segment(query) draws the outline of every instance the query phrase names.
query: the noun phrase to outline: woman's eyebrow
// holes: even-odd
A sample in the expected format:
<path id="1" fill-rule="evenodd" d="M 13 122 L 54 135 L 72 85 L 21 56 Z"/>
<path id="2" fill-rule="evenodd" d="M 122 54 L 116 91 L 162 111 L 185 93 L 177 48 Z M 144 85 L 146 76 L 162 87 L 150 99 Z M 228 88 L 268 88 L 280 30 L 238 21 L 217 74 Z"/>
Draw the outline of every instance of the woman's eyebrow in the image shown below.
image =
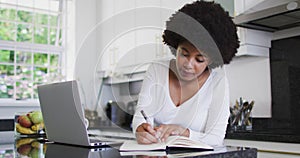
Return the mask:
<path id="1" fill-rule="evenodd" d="M 183 47 L 181 47 L 181 49 L 188 53 L 190 53 L 187 48 Z M 199 53 L 196 55 L 200 57 L 205 56 L 203 54 L 199 52 Z"/>
<path id="2" fill-rule="evenodd" d="M 186 47 L 181 47 L 182 51 L 183 49 L 184 51 L 189 53 L 188 49 L 184 48 Z"/>
<path id="3" fill-rule="evenodd" d="M 199 53 L 198 52 L 197 56 L 201 57 L 205 56 L 203 54 Z"/>

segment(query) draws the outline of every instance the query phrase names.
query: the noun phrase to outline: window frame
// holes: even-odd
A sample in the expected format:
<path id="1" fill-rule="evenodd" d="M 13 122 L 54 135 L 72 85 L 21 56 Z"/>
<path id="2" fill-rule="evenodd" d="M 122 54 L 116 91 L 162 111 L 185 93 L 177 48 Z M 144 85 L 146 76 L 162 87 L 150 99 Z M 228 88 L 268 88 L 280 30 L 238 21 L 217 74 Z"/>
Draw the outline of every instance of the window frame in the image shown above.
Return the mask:
<path id="1" fill-rule="evenodd" d="M 0 40 L 0 50 L 14 50 L 16 55 L 16 51 L 25 52 L 30 52 L 33 58 L 33 54 L 41 54 L 43 53 L 48 55 L 47 64 L 48 62 L 47 69 L 48 74 L 50 68 L 57 68 L 61 74 L 65 76 L 66 72 L 65 64 L 62 62 L 67 61 L 66 58 L 67 51 L 66 47 L 67 23 L 67 4 L 69 1 L 64 2 L 64 0 L 59 0 L 60 6 L 60 11 L 55 13 L 60 14 L 56 17 L 60 16 L 61 20 L 58 20 L 56 29 L 61 29 L 62 42 L 59 47 L 59 43 L 56 42 L 55 45 L 50 45 L 49 38 L 50 38 L 49 34 L 50 30 L 48 32 L 48 40 L 47 44 L 41 44 L 25 42 L 18 42 L 15 37 L 14 41 Z M 24 100 L 17 100 L 14 98 L 0 98 L 0 108 L 8 106 L 6 105 L 20 107 L 39 106 L 38 99 L 33 98 L 33 92 L 31 92 L 31 98 Z M 59 62 L 57 66 L 50 66 L 50 57 L 48 57 L 53 54 L 59 56 Z M 17 63 L 15 58 L 13 63 L 9 63 L 1 62 L 0 65 L 14 65 L 14 75 L 16 75 L 16 67 L 17 67 L 23 64 Z M 32 58 L 31 64 L 27 64 L 32 68 L 39 65 L 34 64 Z M 50 27 L 49 18 L 48 20 L 48 24 L 46 25 L 48 29 L 55 27 Z M 34 20 L 29 24 L 35 26 Z M 29 82 L 34 83 L 33 77 Z M 38 8 L 30 8 L 34 10 L 39 10 Z M 56 40 L 54 41 L 58 41 L 58 37 L 56 33 Z M 15 88 L 14 90 L 14 96 L 16 95 Z M 21 6 L 16 5 L 16 9 Z M 46 10 L 40 9 L 41 11 L 45 12 Z M 1 21 L 5 22 L 5 19 L 1 19 Z M 35 70 L 30 70 L 32 74 Z M 0 2 L 4 5 L 8 4 Z M 16 22 L 15 18 L 12 22 Z M 34 39 L 34 31 L 32 36 Z M 12 5 L 11 3 L 7 5 Z M 17 12 L 18 10 L 14 11 Z M 46 14 L 49 15 L 51 14 Z M 42 25 L 37 25 L 40 26 Z"/>

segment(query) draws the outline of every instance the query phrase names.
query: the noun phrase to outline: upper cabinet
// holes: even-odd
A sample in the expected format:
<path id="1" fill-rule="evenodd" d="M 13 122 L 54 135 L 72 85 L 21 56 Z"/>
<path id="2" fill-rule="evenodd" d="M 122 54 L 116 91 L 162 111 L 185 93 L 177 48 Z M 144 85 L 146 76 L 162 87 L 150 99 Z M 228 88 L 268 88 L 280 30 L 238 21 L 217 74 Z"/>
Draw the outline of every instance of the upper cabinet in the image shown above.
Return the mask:
<path id="1" fill-rule="evenodd" d="M 239 15 L 243 13 L 251 11 L 251 8 L 260 3 L 265 0 L 234 0 L 234 12 L 235 16 Z"/>
<path id="2" fill-rule="evenodd" d="M 298 36 L 300 33 L 299 21 L 300 19 L 300 0 L 235 0 L 235 14 L 234 21 L 239 27 L 243 27 L 245 29 L 240 29 L 239 32 L 240 38 L 242 43 L 240 51 L 244 51 L 238 54 L 243 54 L 258 55 L 252 53 L 253 48 L 258 49 L 254 51 L 261 52 L 260 56 L 266 56 L 267 53 L 263 50 L 264 47 L 269 48 L 271 40 L 275 40 L 284 38 L 288 38 L 294 36 Z M 252 44 L 250 43 L 257 41 L 256 43 Z M 255 31 L 247 31 L 250 29 Z M 245 49 L 245 45 L 247 46 Z"/>
<path id="3" fill-rule="evenodd" d="M 271 42 L 273 34 L 272 32 L 258 30 L 241 27 L 238 27 L 238 34 L 240 42 L 240 47 L 238 50 L 237 56 L 241 56 L 245 55 L 256 56 L 269 57 L 269 49 L 271 46 Z M 241 15 L 254 11 L 253 7 L 265 0 L 234 0 L 234 12 L 235 16 L 234 19 L 235 23 L 236 21 L 237 16 Z"/>
<path id="4" fill-rule="evenodd" d="M 269 57 L 269 49 L 271 46 L 271 42 L 273 34 L 274 33 L 263 31 L 250 29 L 238 27 L 238 34 L 240 42 L 240 46 L 238 50 L 237 56 L 247 55 L 254 56 Z"/>
<path id="5" fill-rule="evenodd" d="M 130 74 L 133 72 L 145 71 L 147 68 L 147 63 L 160 59 L 172 57 L 170 50 L 162 41 L 162 35 L 165 28 L 165 23 L 172 14 L 187 3 L 193 2 L 193 0 L 145 0 L 141 1 L 137 0 L 112 0 L 110 1 L 99 1 L 97 5 L 97 44 L 97 49 L 98 61 L 97 67 L 98 71 L 102 72 L 103 76 L 121 76 L 126 73 Z M 233 13 L 233 0 L 230 1 L 226 0 L 218 0 L 218 2 L 225 6 L 231 15 Z"/>
<path id="6" fill-rule="evenodd" d="M 147 63 L 159 59 L 172 57 L 169 48 L 163 44 L 161 36 L 165 27 L 165 23 L 171 15 L 185 4 L 193 2 L 193 0 L 145 0 L 141 1 L 137 0 L 129 0 L 125 1 L 119 0 L 112 0 L 110 1 L 97 1 L 97 24 L 95 28 L 95 32 L 97 35 L 96 55 L 97 53 L 97 71 L 102 72 L 102 76 L 122 76 L 122 74 L 145 71 L 147 68 Z M 268 56 L 272 35 L 273 33 L 242 28 L 239 28 L 238 34 L 241 41 L 241 46 L 237 55 Z M 217 0 L 216 2 L 220 3 L 231 16 L 237 15 L 245 12 L 264 0 Z"/>
<path id="7" fill-rule="evenodd" d="M 145 71 L 149 62 L 157 59 L 166 58 L 171 56 L 169 49 L 162 43 L 162 35 L 165 25 L 166 17 L 170 16 L 174 11 L 170 8 L 175 6 L 164 6 L 165 1 L 159 0 L 145 0 L 141 1 L 135 0 L 124 1 L 120 0 L 114 0 L 110 1 L 101 1 L 98 9 L 100 13 L 98 20 L 104 26 L 98 26 L 98 39 L 99 43 L 98 48 L 99 61 L 98 70 L 104 72 L 104 76 L 121 76 L 124 74 L 130 74 L 133 72 Z M 185 2 L 180 1 L 181 3 Z"/>

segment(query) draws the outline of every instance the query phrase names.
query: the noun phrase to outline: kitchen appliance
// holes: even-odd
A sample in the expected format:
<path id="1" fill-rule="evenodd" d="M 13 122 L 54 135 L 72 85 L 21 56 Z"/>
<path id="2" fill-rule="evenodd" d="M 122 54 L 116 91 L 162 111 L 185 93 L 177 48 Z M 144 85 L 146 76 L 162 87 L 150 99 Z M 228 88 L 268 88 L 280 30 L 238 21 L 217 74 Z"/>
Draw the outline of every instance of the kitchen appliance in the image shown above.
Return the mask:
<path id="1" fill-rule="evenodd" d="M 127 107 L 127 112 L 125 118 L 125 125 L 128 129 L 132 130 L 132 123 L 133 115 L 134 115 L 137 104 L 137 100 L 132 101 L 128 102 Z"/>
<path id="2" fill-rule="evenodd" d="M 111 100 L 107 102 L 106 109 L 106 114 L 108 119 L 110 120 L 109 125 L 113 125 L 111 124 L 113 123 L 118 126 L 121 127 L 122 127 L 125 121 L 125 116 L 126 112 L 123 109 L 125 108 L 125 104 L 122 102 L 120 102 L 112 101 Z"/>
<path id="3" fill-rule="evenodd" d="M 131 124 L 137 102 L 136 100 L 134 101 L 132 101 L 128 102 L 127 107 L 123 102 L 109 101 L 108 102 L 106 108 L 106 115 L 110 122 L 107 124 L 112 125 L 114 124 L 124 129 L 131 130 Z"/>
<path id="4" fill-rule="evenodd" d="M 99 126 L 101 122 L 101 117 L 99 116 L 97 111 L 93 110 L 86 109 L 84 110 L 85 118 L 87 119 L 89 123 L 89 129 L 94 128 L 100 127 Z"/>
<path id="5" fill-rule="evenodd" d="M 253 7 L 254 8 L 249 9 L 250 11 L 241 14 L 235 17 L 233 20 L 237 25 L 237 26 L 249 28 L 259 30 L 268 31 L 272 32 L 291 28 L 300 26 L 300 0 L 266 0 L 262 2 Z"/>

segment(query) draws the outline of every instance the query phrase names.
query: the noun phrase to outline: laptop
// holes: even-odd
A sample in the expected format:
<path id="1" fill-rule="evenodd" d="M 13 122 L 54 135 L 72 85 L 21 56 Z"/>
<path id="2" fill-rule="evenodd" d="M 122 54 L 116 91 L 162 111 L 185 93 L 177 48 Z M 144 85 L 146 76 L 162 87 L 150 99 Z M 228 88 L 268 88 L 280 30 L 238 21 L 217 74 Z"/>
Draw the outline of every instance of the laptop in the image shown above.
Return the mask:
<path id="1" fill-rule="evenodd" d="M 60 143 L 76 145 L 90 147 L 95 147 L 120 144 L 123 142 L 119 141 L 101 140 L 89 137 L 86 124 L 85 125 L 84 112 L 81 103 L 77 82 L 74 79 L 73 81 L 69 81 L 49 84 L 38 86 L 38 92 L 41 109 L 44 120 L 45 127 L 47 138 L 48 140 L 53 142 Z"/>

